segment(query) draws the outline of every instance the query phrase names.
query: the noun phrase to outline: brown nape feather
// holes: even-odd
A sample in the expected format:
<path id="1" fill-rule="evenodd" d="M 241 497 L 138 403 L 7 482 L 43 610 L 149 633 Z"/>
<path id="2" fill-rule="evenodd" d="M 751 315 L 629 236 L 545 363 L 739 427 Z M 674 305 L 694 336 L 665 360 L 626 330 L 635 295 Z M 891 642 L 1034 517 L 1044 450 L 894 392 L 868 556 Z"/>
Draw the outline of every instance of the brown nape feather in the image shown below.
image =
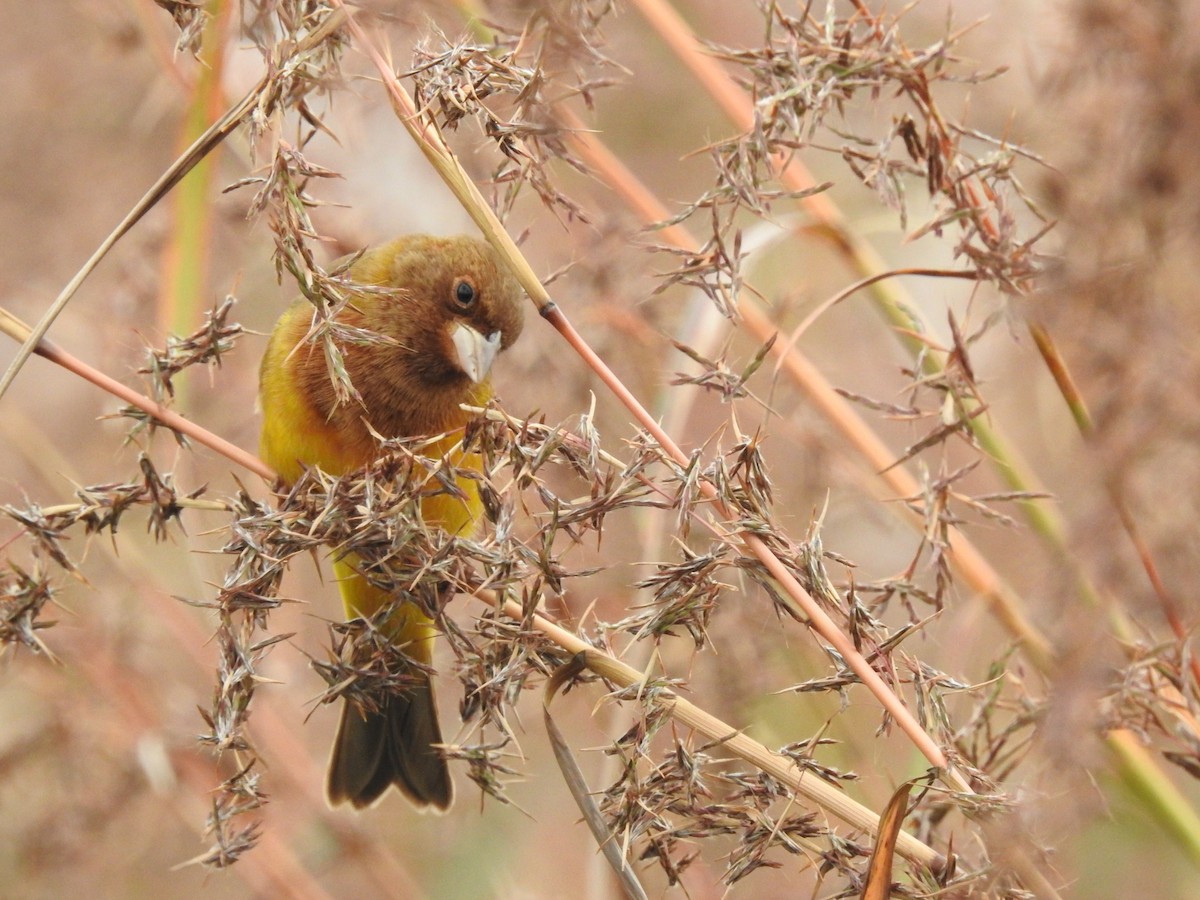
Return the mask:
<path id="1" fill-rule="evenodd" d="M 327 796 L 331 805 L 348 801 L 356 808 L 363 808 L 374 803 L 393 784 L 418 808 L 448 809 L 453 800 L 453 787 L 446 764 L 434 746 L 442 743 L 430 679 L 423 674 L 423 681 L 401 694 L 392 694 L 382 699 L 379 711 L 363 715 L 349 703 L 344 703 L 328 771 Z"/>

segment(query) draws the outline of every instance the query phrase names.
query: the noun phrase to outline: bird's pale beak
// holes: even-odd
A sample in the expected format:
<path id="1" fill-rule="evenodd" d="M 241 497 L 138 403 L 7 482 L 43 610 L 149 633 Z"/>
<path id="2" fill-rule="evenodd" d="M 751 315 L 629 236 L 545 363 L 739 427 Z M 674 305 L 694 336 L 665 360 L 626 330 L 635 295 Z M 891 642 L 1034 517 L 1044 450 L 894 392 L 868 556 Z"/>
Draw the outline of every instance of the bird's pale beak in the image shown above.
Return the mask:
<path id="1" fill-rule="evenodd" d="M 451 339 L 456 351 L 459 367 L 477 384 L 487 377 L 496 356 L 500 349 L 501 333 L 497 331 L 486 337 L 469 325 L 460 322 L 455 324 L 451 332 Z"/>

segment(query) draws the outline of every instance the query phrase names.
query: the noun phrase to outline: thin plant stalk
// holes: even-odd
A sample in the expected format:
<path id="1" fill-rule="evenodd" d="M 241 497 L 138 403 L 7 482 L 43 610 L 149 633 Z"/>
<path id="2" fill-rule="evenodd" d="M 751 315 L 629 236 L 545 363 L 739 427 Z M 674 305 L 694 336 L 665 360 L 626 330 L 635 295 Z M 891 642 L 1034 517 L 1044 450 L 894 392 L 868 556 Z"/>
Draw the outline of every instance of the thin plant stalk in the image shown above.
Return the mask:
<path id="1" fill-rule="evenodd" d="M 269 481 L 275 477 L 275 473 L 255 456 L 173 411 L 131 389 L 43 338 L 34 343 L 34 353 L 59 365 L 144 412 L 166 426 L 190 438 Z M 33 335 L 33 329 L 4 309 L 0 307 L 0 330 L 19 343 L 28 343 Z"/>
<path id="2" fill-rule="evenodd" d="M 803 771 L 792 761 L 772 751 L 735 728 L 696 706 L 669 689 L 657 687 L 643 695 L 679 721 L 713 740 L 722 742 L 722 747 L 771 775 L 849 824 L 875 834 L 879 826 L 879 816 L 849 798 L 840 790 Z M 597 649 L 540 614 L 534 614 L 531 624 L 534 628 L 571 653 L 582 654 L 587 668 L 623 688 L 645 685 L 645 674 Z M 936 872 L 944 867 L 946 859 L 908 833 L 902 833 L 897 843 L 897 853 Z M 502 598 L 491 590 L 481 590 L 475 596 L 513 619 L 523 622 L 527 616 L 518 602 Z"/>

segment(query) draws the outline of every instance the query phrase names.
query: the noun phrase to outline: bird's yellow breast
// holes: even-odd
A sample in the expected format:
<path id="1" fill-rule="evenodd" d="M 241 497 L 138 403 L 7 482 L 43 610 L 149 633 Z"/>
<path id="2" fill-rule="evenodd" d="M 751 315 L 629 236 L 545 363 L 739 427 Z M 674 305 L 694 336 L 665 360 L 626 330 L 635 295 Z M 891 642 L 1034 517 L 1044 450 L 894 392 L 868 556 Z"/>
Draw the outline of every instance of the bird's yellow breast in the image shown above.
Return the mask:
<path id="1" fill-rule="evenodd" d="M 259 455 L 289 483 L 297 481 L 305 467 L 317 467 L 331 475 L 342 475 L 366 466 L 380 456 L 380 445 L 365 425 L 355 429 L 337 428 L 321 417 L 302 388 L 301 364 L 306 354 L 321 352 L 314 346 L 297 345 L 307 330 L 303 306 L 297 306 L 284 315 L 293 321 L 280 323 L 267 349 L 261 375 L 261 402 L 264 414 Z M 432 479 L 420 507 L 426 524 L 439 526 L 451 534 L 464 534 L 480 515 L 482 508 L 476 481 L 461 476 L 455 481 L 464 494 L 463 498 L 447 493 Z M 445 436 L 423 448 L 422 455 L 436 459 L 444 458 L 455 468 L 479 471 L 482 463 L 478 454 L 461 452 L 462 429 L 470 415 L 457 408 L 445 412 Z M 464 401 L 472 405 L 484 405 L 492 395 L 489 383 L 476 384 Z M 362 420 L 370 422 L 370 410 L 363 410 Z"/>

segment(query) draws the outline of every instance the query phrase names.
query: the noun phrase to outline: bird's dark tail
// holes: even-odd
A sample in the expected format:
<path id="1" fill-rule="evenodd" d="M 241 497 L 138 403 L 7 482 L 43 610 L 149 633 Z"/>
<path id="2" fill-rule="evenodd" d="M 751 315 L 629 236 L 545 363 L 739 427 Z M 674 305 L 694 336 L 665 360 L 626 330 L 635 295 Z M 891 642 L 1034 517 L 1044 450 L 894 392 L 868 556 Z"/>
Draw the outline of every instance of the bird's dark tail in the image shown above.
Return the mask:
<path id="1" fill-rule="evenodd" d="M 415 674 L 416 683 L 403 693 L 388 695 L 381 703 L 378 711 L 364 714 L 348 701 L 344 705 L 328 771 L 327 796 L 333 806 L 348 801 L 356 808 L 363 808 L 375 802 L 393 784 L 419 809 L 447 810 L 453 801 L 453 788 L 447 764 L 433 745 L 442 743 L 431 682 L 427 673 Z"/>

